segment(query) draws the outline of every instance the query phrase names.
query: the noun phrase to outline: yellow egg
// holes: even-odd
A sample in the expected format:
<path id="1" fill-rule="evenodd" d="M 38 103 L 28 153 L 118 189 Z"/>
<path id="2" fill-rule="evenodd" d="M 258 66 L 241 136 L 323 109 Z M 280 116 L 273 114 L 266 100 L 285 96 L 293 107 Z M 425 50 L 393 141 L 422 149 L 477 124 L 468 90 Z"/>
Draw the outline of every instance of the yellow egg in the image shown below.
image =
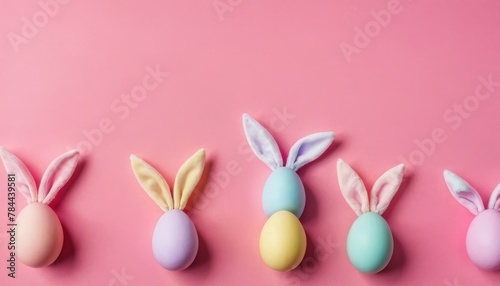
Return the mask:
<path id="1" fill-rule="evenodd" d="M 278 211 L 269 218 L 263 227 L 260 238 L 260 253 L 263 260 L 270 268 L 279 271 L 288 271 L 297 267 L 304 257 L 307 243 L 305 232 L 298 218 L 292 213 L 288 211 Z"/>

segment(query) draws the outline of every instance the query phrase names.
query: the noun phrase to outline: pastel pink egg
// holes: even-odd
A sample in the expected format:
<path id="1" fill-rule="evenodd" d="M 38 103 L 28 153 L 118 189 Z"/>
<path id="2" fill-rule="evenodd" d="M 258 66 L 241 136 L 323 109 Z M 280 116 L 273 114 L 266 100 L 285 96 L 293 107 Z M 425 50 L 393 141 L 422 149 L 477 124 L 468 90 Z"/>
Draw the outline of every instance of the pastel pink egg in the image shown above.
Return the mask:
<path id="1" fill-rule="evenodd" d="M 492 209 L 488 209 L 478 214 L 472 222 L 468 230 L 466 238 L 466 246 L 468 255 L 474 264 L 485 270 L 493 270 L 500 269 L 500 212 Z"/>
<path id="2" fill-rule="evenodd" d="M 19 214 L 17 218 L 17 245 L 16 249 L 19 260 L 27 266 L 38 268 L 47 266 L 53 263 L 57 258 L 61 252 L 64 238 L 62 226 L 55 212 L 47 205 L 39 203 L 31 203 L 24 208 Z"/>

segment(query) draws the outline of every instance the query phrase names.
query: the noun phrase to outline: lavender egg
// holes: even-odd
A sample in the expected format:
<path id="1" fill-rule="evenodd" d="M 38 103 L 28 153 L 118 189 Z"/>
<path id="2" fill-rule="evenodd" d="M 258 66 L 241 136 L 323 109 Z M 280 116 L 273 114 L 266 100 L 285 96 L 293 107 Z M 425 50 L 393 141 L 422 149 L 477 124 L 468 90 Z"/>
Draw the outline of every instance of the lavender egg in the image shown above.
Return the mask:
<path id="1" fill-rule="evenodd" d="M 169 270 L 179 271 L 184 269 L 191 265 L 197 255 L 199 243 L 197 232 L 195 227 L 190 218 L 181 210 L 175 209 L 165 212 L 159 219 L 154 230 L 152 242 L 153 253 L 155 258 L 161 266 Z"/>

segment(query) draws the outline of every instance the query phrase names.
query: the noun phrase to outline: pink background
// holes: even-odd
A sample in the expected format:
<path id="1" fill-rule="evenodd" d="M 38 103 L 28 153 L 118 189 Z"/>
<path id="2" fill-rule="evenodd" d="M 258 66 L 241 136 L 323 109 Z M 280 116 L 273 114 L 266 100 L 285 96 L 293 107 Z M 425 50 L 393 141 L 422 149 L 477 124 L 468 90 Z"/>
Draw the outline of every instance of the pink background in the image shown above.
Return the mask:
<path id="1" fill-rule="evenodd" d="M 67 238 L 63 253 L 55 264 L 44 269 L 30 269 L 18 263 L 16 280 L 6 277 L 6 175 L 0 167 L 0 285 L 403 285 L 499 285 L 500 272 L 482 272 L 468 260 L 465 250 L 465 233 L 474 216 L 452 198 L 442 178 L 442 169 L 449 168 L 470 181 L 486 201 L 500 178 L 500 112 L 500 87 L 493 88 L 488 99 L 474 100 L 480 76 L 500 82 L 500 4 L 496 1 L 461 3 L 454 1 L 427 2 L 402 0 L 384 28 L 373 22 L 372 11 L 386 10 L 391 1 L 246 1 L 242 0 L 198 1 L 75 1 L 59 6 L 47 19 L 38 1 L 3 1 L 0 16 L 0 144 L 19 156 L 29 167 L 38 182 L 49 162 L 69 147 L 77 146 L 85 153 L 76 178 L 53 207 L 63 223 Z M 260 204 L 262 187 L 271 170 L 247 152 L 240 116 L 246 111 L 272 130 L 285 156 L 293 143 L 306 134 L 329 129 L 338 133 L 333 147 L 319 160 L 298 171 L 307 189 L 307 205 L 301 220 L 308 235 L 308 249 L 303 265 L 288 274 L 269 270 L 260 259 L 257 241 L 266 218 Z M 208 155 L 207 181 L 189 213 L 200 234 L 201 248 L 194 265 L 184 272 L 169 272 L 158 265 L 151 254 L 151 237 L 154 226 L 162 212 L 137 184 L 129 165 L 129 154 L 135 153 L 159 168 L 171 186 L 179 166 L 200 147 L 205 147 Z M 370 188 L 381 173 L 405 159 L 415 164 L 385 216 L 396 239 L 394 258 L 386 270 L 376 275 L 362 275 L 349 264 L 344 244 L 350 226 L 356 217 L 342 197 L 337 184 L 336 161 L 339 156 L 351 164 Z M 123 94 L 139 91 L 148 66 L 169 74 L 139 102 L 132 102 L 133 108 L 120 101 Z M 364 30 L 367 24 L 371 35 L 368 43 L 356 39 L 358 51 L 346 58 L 340 45 L 355 46 L 356 26 Z M 21 38 L 24 16 L 32 23 L 35 14 L 38 27 L 23 43 L 11 44 L 13 32 Z M 458 116 L 452 109 L 465 101 L 468 111 Z M 100 138 L 96 130 L 103 120 L 107 133 Z M 434 144 L 429 141 L 433 132 L 442 133 Z M 415 141 L 424 142 L 427 154 L 420 151 Z M 86 131 L 96 136 L 91 144 L 85 135 Z M 26 203 L 18 194 L 18 210 Z"/>

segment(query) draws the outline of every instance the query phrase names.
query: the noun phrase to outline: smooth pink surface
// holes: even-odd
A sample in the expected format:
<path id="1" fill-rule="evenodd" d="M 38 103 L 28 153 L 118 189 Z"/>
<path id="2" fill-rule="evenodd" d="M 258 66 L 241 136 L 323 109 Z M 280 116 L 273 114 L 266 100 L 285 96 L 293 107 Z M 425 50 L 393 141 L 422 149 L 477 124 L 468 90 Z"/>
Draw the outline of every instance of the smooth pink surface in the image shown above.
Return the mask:
<path id="1" fill-rule="evenodd" d="M 353 46 L 357 26 L 363 29 L 374 17 L 371 12 L 387 8 L 389 1 L 220 1 L 237 5 L 219 18 L 211 0 L 203 1 L 72 1 L 64 6 L 15 53 L 7 33 L 21 33 L 24 17 L 31 17 L 41 9 L 37 1 L 3 1 L 0 16 L 0 143 L 26 162 L 38 183 L 46 166 L 55 156 L 85 140 L 89 132 L 95 136 L 91 153 L 80 143 L 82 157 L 74 179 L 52 204 L 65 229 L 65 243 L 61 257 L 49 268 L 33 269 L 18 264 L 16 280 L 6 277 L 6 175 L 0 170 L 0 285 L 427 285 L 499 285 L 500 272 L 485 272 L 474 266 L 465 253 L 465 235 L 473 216 L 450 195 L 441 174 L 446 167 L 464 176 L 486 200 L 500 179 L 500 86 L 482 86 L 479 77 L 500 81 L 500 4 L 496 1 L 401 1 L 391 19 L 368 44 L 357 39 L 362 48 L 347 61 L 340 48 L 342 41 Z M 270 170 L 252 154 L 245 142 L 240 116 L 246 111 L 271 131 L 284 151 L 306 134 L 326 130 L 336 131 L 334 146 L 322 158 L 298 171 L 306 187 L 307 203 L 301 220 L 309 239 L 305 260 L 297 270 L 285 274 L 272 271 L 260 260 L 258 240 L 266 218 L 261 208 L 261 192 Z M 201 146 L 207 149 L 209 177 L 195 208 L 188 212 L 200 236 L 200 251 L 191 268 L 175 273 L 165 270 L 155 261 L 151 249 L 151 236 L 161 211 L 138 185 L 128 163 L 131 152 L 157 164 L 170 183 L 184 160 Z M 386 269 L 377 275 L 362 275 L 350 265 L 345 249 L 347 233 L 356 216 L 341 196 L 336 177 L 336 161 L 340 157 L 348 161 L 366 182 L 374 182 L 384 171 L 410 157 L 421 166 L 412 167 L 404 161 L 410 174 L 384 215 L 395 235 L 394 257 Z M 452 108 L 465 100 L 472 111 L 456 115 Z M 141 102 L 122 103 L 122 95 L 133 91 Z M 18 211 L 24 204 L 24 198 L 18 193 Z M 96 127 L 108 132 L 99 139 Z M 419 158 L 419 144 L 427 153 Z M 158 67 L 170 76 L 153 71 Z M 372 36 L 378 26 L 370 24 Z M 476 89 L 482 99 L 474 101 Z"/>
<path id="2" fill-rule="evenodd" d="M 472 222 L 467 232 L 466 244 L 467 252 L 472 261 L 479 267 L 488 270 L 495 270 L 500 268 L 500 244 L 497 242 L 500 241 L 500 214 L 498 211 L 489 209 L 479 214 Z"/>
<path id="3" fill-rule="evenodd" d="M 20 261 L 28 266 L 38 268 L 45 267 L 53 263 L 59 257 L 64 241 L 64 236 L 62 227 L 60 221 L 54 211 L 50 207 L 38 202 L 30 204 L 22 209 L 18 216 L 16 221 L 17 225 L 16 254 Z"/>

